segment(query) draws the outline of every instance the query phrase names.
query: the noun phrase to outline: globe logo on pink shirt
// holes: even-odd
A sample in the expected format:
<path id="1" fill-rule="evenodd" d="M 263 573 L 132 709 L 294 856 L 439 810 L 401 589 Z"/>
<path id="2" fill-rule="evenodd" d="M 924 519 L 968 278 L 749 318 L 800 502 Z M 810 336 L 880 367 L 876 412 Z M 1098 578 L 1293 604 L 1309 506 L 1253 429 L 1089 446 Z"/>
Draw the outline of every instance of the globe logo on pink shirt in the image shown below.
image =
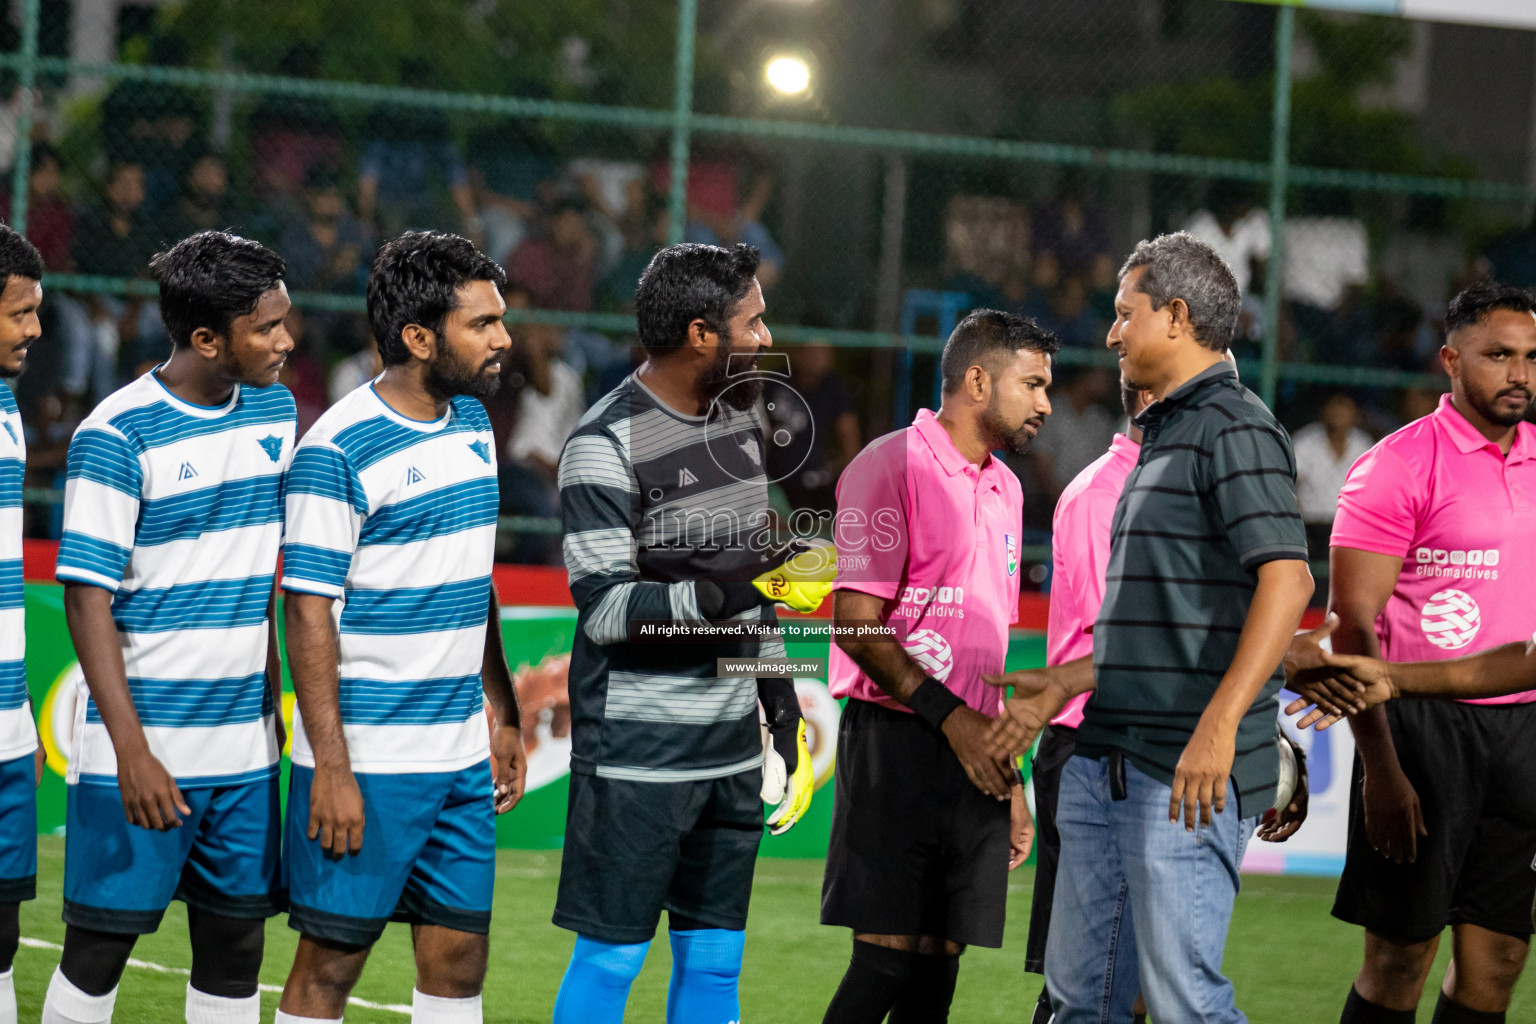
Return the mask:
<path id="1" fill-rule="evenodd" d="M 1479 605 L 1469 594 L 1457 589 L 1447 589 L 1434 593 L 1421 609 L 1421 629 L 1430 643 L 1443 650 L 1458 650 L 1470 644 L 1480 630 L 1481 616 Z"/>
<path id="2" fill-rule="evenodd" d="M 953 668 L 953 654 L 949 642 L 934 629 L 922 629 L 910 633 L 902 648 L 927 675 L 940 682 L 944 682 Z"/>

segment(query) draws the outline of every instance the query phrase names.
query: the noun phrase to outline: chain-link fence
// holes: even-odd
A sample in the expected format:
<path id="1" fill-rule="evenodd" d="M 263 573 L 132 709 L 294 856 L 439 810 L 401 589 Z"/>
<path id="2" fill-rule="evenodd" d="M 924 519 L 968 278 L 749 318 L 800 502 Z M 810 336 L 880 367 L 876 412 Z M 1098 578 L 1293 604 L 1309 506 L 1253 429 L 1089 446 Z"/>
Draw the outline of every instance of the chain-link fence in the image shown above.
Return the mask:
<path id="1" fill-rule="evenodd" d="M 531 561 L 553 557 L 550 461 L 572 416 L 627 372 L 634 281 L 665 240 L 748 241 L 762 248 L 769 318 L 818 421 L 817 472 L 831 477 L 861 441 L 905 422 L 935 395 L 935 355 L 954 317 L 977 304 L 1028 312 L 1066 341 L 1056 412 L 1021 471 L 1041 543 L 1056 491 L 1109 440 L 1116 392 L 1103 343 L 1118 264 L 1138 238 L 1185 226 L 1218 246 L 1238 273 L 1246 304 L 1237 354 L 1243 374 L 1293 430 L 1350 396 L 1360 428 L 1375 436 L 1420 413 L 1437 397 L 1438 318 L 1457 287 L 1485 274 L 1536 285 L 1536 32 L 1210 0 L 866 0 L 737 0 L 698 7 L 696 0 L 569 0 L 565 3 L 194 0 L 162 5 L 112 0 L 13 0 L 0 62 L 0 162 L 13 167 L 7 213 L 45 252 L 49 339 L 18 386 L 33 438 L 32 486 L 55 484 L 71 428 L 96 401 L 165 354 L 146 263 L 154 251 L 194 230 L 225 226 L 270 244 L 286 257 L 302 343 L 284 372 L 306 422 L 377 368 L 361 304 L 368 260 L 379 241 L 409 227 L 465 232 L 508 268 L 518 346 L 492 413 L 512 479 L 503 507 L 517 536 L 503 553 Z M 57 510 L 40 504 L 30 528 L 54 530 Z"/>

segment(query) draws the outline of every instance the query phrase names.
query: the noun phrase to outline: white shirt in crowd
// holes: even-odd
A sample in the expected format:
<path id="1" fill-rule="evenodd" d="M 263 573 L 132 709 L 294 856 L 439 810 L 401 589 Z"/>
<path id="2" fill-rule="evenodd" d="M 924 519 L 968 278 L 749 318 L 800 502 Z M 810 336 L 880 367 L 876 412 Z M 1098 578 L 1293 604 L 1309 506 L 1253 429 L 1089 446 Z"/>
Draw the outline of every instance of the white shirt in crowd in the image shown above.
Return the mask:
<path id="1" fill-rule="evenodd" d="M 567 439 L 578 424 L 586 409 L 582 380 L 574 370 L 563 361 L 557 359 L 550 362 L 551 389 L 547 397 L 530 385 L 521 392 L 516 423 L 507 444 L 506 456 L 515 462 L 534 455 L 551 464 L 557 464 Z"/>
<path id="2" fill-rule="evenodd" d="M 1208 210 L 1202 210 L 1193 215 L 1186 226 L 1186 230 L 1215 249 L 1232 269 L 1241 293 L 1248 293 L 1251 282 L 1253 260 L 1268 260 L 1270 253 L 1270 235 L 1267 212 L 1261 209 L 1253 209 L 1233 223 L 1230 233 L 1223 230 L 1216 216 Z"/>
<path id="3" fill-rule="evenodd" d="M 1297 491 L 1302 519 L 1308 523 L 1327 524 L 1332 522 L 1336 514 L 1339 496 L 1351 466 L 1372 447 L 1373 441 L 1367 433 L 1358 428 L 1351 429 L 1342 455 L 1337 455 L 1322 423 L 1313 423 L 1298 429 L 1293 438 L 1293 447 L 1297 468 Z"/>

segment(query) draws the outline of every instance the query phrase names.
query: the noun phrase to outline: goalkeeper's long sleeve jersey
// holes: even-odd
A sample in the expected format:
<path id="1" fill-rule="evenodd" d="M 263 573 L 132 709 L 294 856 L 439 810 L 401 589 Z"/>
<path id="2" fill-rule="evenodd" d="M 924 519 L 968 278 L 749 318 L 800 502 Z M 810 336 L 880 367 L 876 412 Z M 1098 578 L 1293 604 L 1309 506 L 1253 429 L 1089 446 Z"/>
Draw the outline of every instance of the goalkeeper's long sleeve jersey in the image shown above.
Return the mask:
<path id="1" fill-rule="evenodd" d="M 638 781 L 689 781 L 722 777 L 755 768 L 762 763 L 755 678 L 717 677 L 718 658 L 784 657 L 782 638 L 755 634 L 778 627 L 773 607 L 754 607 L 738 616 L 746 635 L 728 642 L 687 636 L 692 628 L 705 626 L 694 585 L 701 580 L 749 580 L 763 571 L 771 538 L 761 432 L 757 415 L 718 406 L 705 416 L 685 416 L 668 407 L 632 375 L 590 409 L 565 445 L 557 473 L 564 532 L 563 553 L 579 618 L 570 666 L 573 771 Z"/>

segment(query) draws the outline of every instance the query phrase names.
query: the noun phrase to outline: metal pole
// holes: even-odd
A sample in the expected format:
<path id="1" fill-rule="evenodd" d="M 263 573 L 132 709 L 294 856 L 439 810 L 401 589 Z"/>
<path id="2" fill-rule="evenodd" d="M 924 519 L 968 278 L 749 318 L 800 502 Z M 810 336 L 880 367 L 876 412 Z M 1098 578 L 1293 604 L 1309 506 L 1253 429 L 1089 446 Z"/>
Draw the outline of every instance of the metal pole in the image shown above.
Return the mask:
<path id="1" fill-rule="evenodd" d="M 37 66 L 40 7 L 41 0 L 24 0 L 18 84 L 22 100 L 16 123 L 17 138 L 14 155 L 11 189 L 11 227 L 19 233 L 25 233 L 27 218 L 27 196 L 31 159 L 31 135 L 34 117 L 33 104 Z"/>
<path id="2" fill-rule="evenodd" d="M 1272 410 L 1275 405 L 1279 363 L 1278 355 L 1281 306 L 1285 260 L 1284 239 L 1292 77 L 1292 57 L 1295 17 L 1294 7 L 1284 6 L 1277 10 L 1270 185 L 1269 220 L 1271 243 L 1265 278 L 1265 334 L 1263 343 L 1260 397 Z"/>
<path id="3" fill-rule="evenodd" d="M 887 154 L 885 164 L 884 189 L 876 312 L 876 330 L 893 331 L 897 328 L 901 299 L 901 268 L 907 188 L 907 159 L 903 153 Z"/>
<path id="4" fill-rule="evenodd" d="M 689 159 L 697 0 L 679 0 L 675 64 L 675 89 L 672 126 L 668 242 L 674 244 L 683 241 L 686 221 L 688 163 Z"/>

